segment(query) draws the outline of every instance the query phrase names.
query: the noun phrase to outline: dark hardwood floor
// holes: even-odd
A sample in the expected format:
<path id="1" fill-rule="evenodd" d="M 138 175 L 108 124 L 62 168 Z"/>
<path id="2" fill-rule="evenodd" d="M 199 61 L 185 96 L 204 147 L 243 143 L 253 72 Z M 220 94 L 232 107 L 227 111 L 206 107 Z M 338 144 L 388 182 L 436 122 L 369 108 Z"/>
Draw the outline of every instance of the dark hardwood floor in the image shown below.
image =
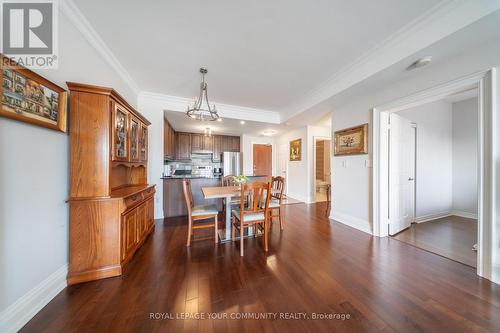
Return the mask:
<path id="1" fill-rule="evenodd" d="M 156 230 L 131 262 L 123 276 L 74 286 L 65 289 L 25 326 L 21 332 L 302 332 L 364 332 L 368 331 L 405 332 L 500 332 L 500 286 L 478 277 L 473 268 L 422 250 L 391 238 L 376 238 L 336 222 L 330 222 L 325 216 L 325 202 L 311 205 L 299 204 L 285 206 L 286 229 L 280 234 L 278 222 L 274 224 L 270 241 L 270 252 L 266 255 L 263 251 L 260 237 L 245 240 L 245 257 L 239 257 L 238 243 L 214 245 L 211 240 L 194 242 L 190 248 L 186 248 L 186 225 L 182 218 L 158 222 Z M 239 312 L 252 313 L 306 313 L 310 319 L 234 320 L 230 317 Z M 151 313 L 170 313 L 174 316 L 184 313 L 215 313 L 222 317 L 226 314 L 228 319 L 150 320 Z M 333 313 L 349 315 L 347 320 L 310 320 L 313 313 Z"/>
<path id="2" fill-rule="evenodd" d="M 420 223 L 414 223 L 409 228 L 394 236 L 395 239 L 399 240 L 445 257 L 465 264 L 473 267 L 477 267 L 477 253 L 472 250 L 473 245 L 477 243 L 477 220 L 456 216 L 450 216 L 431 221 Z"/>

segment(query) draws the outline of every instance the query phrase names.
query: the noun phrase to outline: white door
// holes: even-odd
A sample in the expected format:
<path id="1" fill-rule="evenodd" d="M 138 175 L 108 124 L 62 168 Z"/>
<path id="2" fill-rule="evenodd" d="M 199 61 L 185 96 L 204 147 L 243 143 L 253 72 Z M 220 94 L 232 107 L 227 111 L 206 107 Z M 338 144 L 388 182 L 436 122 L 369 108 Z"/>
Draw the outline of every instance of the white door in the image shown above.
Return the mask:
<path id="1" fill-rule="evenodd" d="M 415 204 L 415 129 L 409 120 L 393 113 L 390 116 L 389 179 L 389 219 L 390 221 L 389 234 L 393 235 L 409 227 L 414 220 Z"/>
<path id="2" fill-rule="evenodd" d="M 288 146 L 285 142 L 285 144 L 283 144 L 278 147 L 277 166 L 277 176 L 281 176 L 285 178 L 284 189 L 284 193 L 286 196 L 287 192 L 287 176 L 288 150 Z"/>

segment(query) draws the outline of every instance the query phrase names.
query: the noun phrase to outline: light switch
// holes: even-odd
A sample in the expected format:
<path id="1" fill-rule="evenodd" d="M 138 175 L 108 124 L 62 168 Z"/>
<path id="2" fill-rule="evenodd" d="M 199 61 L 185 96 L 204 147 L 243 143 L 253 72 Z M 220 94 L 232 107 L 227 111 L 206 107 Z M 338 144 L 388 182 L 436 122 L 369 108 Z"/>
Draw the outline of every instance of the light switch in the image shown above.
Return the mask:
<path id="1" fill-rule="evenodd" d="M 368 160 L 365 160 L 365 167 L 367 168 L 371 168 L 372 166 L 372 161 L 370 159 L 366 159 Z"/>
<path id="2" fill-rule="evenodd" d="M 342 161 L 342 166 L 343 168 L 347 168 L 348 164 L 347 166 L 347 161 L 348 160 L 344 159 Z"/>

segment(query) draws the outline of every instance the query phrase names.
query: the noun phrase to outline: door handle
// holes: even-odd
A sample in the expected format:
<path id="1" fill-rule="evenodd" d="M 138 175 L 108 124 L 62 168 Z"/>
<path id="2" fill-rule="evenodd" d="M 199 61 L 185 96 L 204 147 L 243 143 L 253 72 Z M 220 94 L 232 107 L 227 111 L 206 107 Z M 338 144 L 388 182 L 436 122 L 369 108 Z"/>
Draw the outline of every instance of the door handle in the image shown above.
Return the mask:
<path id="1" fill-rule="evenodd" d="M 409 176 L 408 181 L 413 181 L 415 179 L 411 177 L 410 178 Z"/>

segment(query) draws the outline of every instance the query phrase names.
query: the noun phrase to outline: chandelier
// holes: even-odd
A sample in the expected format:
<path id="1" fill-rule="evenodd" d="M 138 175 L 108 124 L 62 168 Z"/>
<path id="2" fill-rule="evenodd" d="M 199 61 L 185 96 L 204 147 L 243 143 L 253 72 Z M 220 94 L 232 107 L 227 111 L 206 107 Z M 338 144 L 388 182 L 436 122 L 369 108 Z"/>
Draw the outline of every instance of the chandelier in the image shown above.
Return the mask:
<path id="1" fill-rule="evenodd" d="M 203 121 L 213 121 L 221 119 L 218 114 L 215 105 L 210 106 L 208 99 L 207 88 L 207 84 L 205 81 L 205 74 L 207 74 L 207 69 L 202 67 L 199 72 L 202 74 L 202 81 L 200 85 L 200 90 L 199 97 L 196 99 L 191 107 L 188 106 L 186 113 L 188 117 L 198 120 Z"/>

